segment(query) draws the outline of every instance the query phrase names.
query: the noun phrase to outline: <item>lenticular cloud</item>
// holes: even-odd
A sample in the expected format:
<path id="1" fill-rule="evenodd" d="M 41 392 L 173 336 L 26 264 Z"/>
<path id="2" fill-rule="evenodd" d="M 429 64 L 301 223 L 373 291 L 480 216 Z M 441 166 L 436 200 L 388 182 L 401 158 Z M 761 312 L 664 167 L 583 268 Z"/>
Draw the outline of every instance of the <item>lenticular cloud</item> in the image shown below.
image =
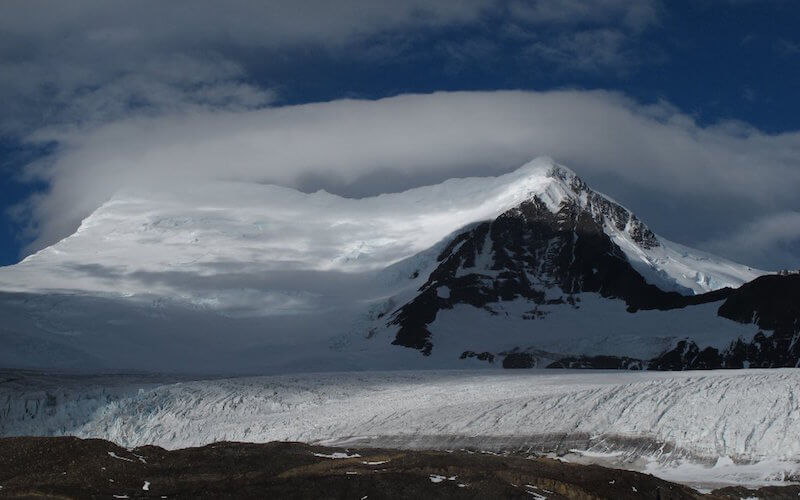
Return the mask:
<path id="1" fill-rule="evenodd" d="M 574 91 L 542 92 L 503 92 L 466 92 L 405 95 L 373 101 L 346 100 L 236 112 L 207 110 L 153 118 L 123 120 L 86 131 L 54 130 L 38 133 L 32 140 L 56 140 L 61 146 L 44 168 L 40 163 L 35 174 L 49 181 L 50 191 L 30 202 L 30 218 L 40 230 L 29 250 L 37 250 L 73 232 L 81 220 L 121 188 L 134 185 L 180 186 L 189 180 L 222 179 L 348 192 L 348 186 L 358 186 L 357 195 L 399 190 L 466 174 L 489 175 L 511 170 L 537 155 L 547 155 L 574 167 L 582 176 L 613 174 L 631 184 L 673 195 L 705 197 L 713 185 L 714 197 L 756 203 L 792 203 L 791 187 L 798 183 L 799 134 L 766 135 L 756 130 L 730 126 L 702 127 L 667 105 L 642 106 L 615 93 Z"/>

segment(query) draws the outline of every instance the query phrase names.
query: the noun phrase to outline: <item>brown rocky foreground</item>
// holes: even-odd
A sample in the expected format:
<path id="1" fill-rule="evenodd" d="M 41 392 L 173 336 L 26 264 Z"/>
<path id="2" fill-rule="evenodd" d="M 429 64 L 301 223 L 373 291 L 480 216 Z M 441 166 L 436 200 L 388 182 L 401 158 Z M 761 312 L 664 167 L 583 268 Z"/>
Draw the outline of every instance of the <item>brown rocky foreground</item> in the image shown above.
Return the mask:
<path id="1" fill-rule="evenodd" d="M 758 491 L 730 488 L 703 495 L 688 487 L 668 482 L 649 475 L 591 465 L 570 464 L 551 459 L 504 456 L 463 451 L 451 452 L 409 451 L 374 449 L 338 449 L 283 442 L 260 444 L 226 442 L 172 451 L 150 446 L 129 450 L 100 439 L 23 437 L 0 439 L 0 497 L 29 498 L 331 498 L 354 499 L 407 498 L 525 498 L 529 499 L 592 498 L 624 499 L 629 498 L 673 499 L 694 498 L 799 498 L 800 486 L 762 489 Z"/>

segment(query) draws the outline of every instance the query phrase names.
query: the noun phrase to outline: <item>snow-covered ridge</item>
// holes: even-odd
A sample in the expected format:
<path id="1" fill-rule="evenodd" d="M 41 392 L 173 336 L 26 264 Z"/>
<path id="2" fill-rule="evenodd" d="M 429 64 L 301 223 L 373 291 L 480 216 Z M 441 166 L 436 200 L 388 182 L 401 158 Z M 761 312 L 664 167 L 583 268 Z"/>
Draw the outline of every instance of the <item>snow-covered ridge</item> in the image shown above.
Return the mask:
<path id="1" fill-rule="evenodd" d="M 637 461 L 650 461 L 648 471 L 673 478 L 688 466 L 708 480 L 754 482 L 800 477 L 800 446 L 795 435 L 800 422 L 800 369 L 664 373 L 534 371 L 499 374 L 457 371 L 425 372 L 375 372 L 225 379 L 175 383 L 151 378 L 57 378 L 22 376 L 0 384 L 0 435 L 72 435 L 110 439 L 125 446 L 154 444 L 170 448 L 202 445 L 220 440 L 259 442 L 275 440 L 452 449 L 467 446 L 488 450 L 526 450 L 616 457 L 622 466 L 635 468 Z"/>
<path id="2" fill-rule="evenodd" d="M 556 211 L 565 201 L 569 201 L 589 211 L 597 219 L 602 221 L 603 229 L 622 250 L 635 269 L 649 282 L 667 291 L 674 290 L 685 294 L 706 292 L 726 287 L 736 288 L 766 272 L 669 241 L 655 234 L 629 210 L 604 194 L 594 191 L 569 168 L 554 163 L 547 175 L 562 182 L 555 182 L 538 197 L 546 202 L 551 211 Z"/>
<path id="3" fill-rule="evenodd" d="M 523 317 L 535 306 L 520 298 L 491 305 L 498 316 L 465 304 L 443 311 L 431 326 L 437 348 L 430 360 L 419 360 L 419 352 L 394 345 L 397 326 L 386 323 L 396 310 L 414 299 L 437 266 L 439 253 L 466 229 L 493 219 L 535 198 L 553 213 L 566 205 L 591 213 L 643 276 L 665 289 L 700 292 L 726 285 L 738 286 L 761 272 L 675 245 L 658 238 L 628 210 L 589 189 L 573 172 L 543 157 L 500 177 L 456 179 L 403 192 L 350 200 L 323 192 L 308 194 L 282 187 L 227 182 L 186 185 L 178 192 L 152 190 L 122 191 L 86 219 L 75 234 L 11 267 L 0 268 L 0 367 L 77 369 L 82 371 L 131 370 L 220 373 L 281 373 L 312 370 L 387 369 L 474 367 L 486 363 L 460 358 L 465 351 L 494 352 L 532 348 L 560 356 L 610 354 L 649 359 L 671 348 L 686 335 L 700 344 L 723 348 L 740 336 L 749 342 L 756 329 L 716 316 L 716 305 L 669 312 L 645 311 L 630 315 L 622 301 L 586 294 L 580 308 L 547 306 L 547 320 L 532 323 Z"/>
<path id="4" fill-rule="evenodd" d="M 307 194 L 278 186 L 220 182 L 182 186 L 181 191 L 123 190 L 85 219 L 75 234 L 13 266 L 0 269 L 0 290 L 41 292 L 47 290 L 94 292 L 128 295 L 151 294 L 178 297 L 209 307 L 227 307 L 234 303 L 257 304 L 260 310 L 301 311 L 318 290 L 289 288 L 280 277 L 292 273 L 371 273 L 425 251 L 458 229 L 477 221 L 492 219 L 536 195 L 554 212 L 568 200 L 595 210 L 600 200 L 623 211 L 624 223 L 610 219 L 603 226 L 641 274 L 662 288 L 702 292 L 726 286 L 738 286 L 764 273 L 677 245 L 659 238 L 644 246 L 635 234 L 650 231 L 628 211 L 606 198 L 591 191 L 572 171 L 546 158 L 538 158 L 513 172 L 497 177 L 452 179 L 436 185 L 362 199 L 348 199 L 322 192 Z M 224 277 L 246 275 L 250 277 L 234 293 Z"/>

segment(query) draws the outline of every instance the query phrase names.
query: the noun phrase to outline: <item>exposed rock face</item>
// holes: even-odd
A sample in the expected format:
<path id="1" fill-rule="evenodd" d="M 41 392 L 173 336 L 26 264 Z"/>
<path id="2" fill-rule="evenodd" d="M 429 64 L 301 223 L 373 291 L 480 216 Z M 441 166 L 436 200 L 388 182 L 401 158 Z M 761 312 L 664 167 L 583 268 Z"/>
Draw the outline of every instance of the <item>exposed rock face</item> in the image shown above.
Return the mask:
<path id="1" fill-rule="evenodd" d="M 705 497 L 691 488 L 637 472 L 568 463 L 546 458 L 476 453 L 372 449 L 345 449 L 278 442 L 260 444 L 221 442 L 199 448 L 170 450 L 149 446 L 128 450 L 110 442 L 96 439 L 26 437 L 0 439 L 0 497 L 21 498 L 250 498 L 393 498 L 403 499 L 438 498 L 444 499 L 533 498 L 697 499 Z M 799 487 L 772 488 L 775 492 L 796 495 Z M 741 498 L 738 489 L 729 496 L 713 496 L 709 498 Z"/>
<path id="2" fill-rule="evenodd" d="M 518 352 L 516 353 L 510 353 L 505 356 L 502 363 L 503 367 L 509 369 L 528 368 L 532 368 L 536 366 L 536 357 L 527 352 Z"/>
<path id="3" fill-rule="evenodd" d="M 679 342 L 675 348 L 663 354 L 645 365 L 648 369 L 671 371 L 689 369 L 707 369 L 718 368 L 721 360 L 719 352 L 716 348 L 708 347 L 702 350 L 692 341 L 684 340 Z"/>
<path id="4" fill-rule="evenodd" d="M 466 351 L 461 354 L 460 359 L 475 358 L 481 361 L 488 361 L 489 363 L 493 363 L 495 358 L 494 354 L 486 352 L 477 353 L 473 351 Z"/>
<path id="5" fill-rule="evenodd" d="M 590 189 L 584 181 L 567 170 L 559 168 L 552 168 L 550 175 L 568 183 L 571 190 L 578 195 L 587 199 L 587 211 L 592 214 L 593 219 L 601 225 L 605 223 L 612 224 L 618 231 L 627 231 L 638 245 L 647 249 L 660 245 L 654 233 L 633 214 L 622 206 L 615 203 Z"/>
<path id="6" fill-rule="evenodd" d="M 712 347 L 701 348 L 692 340 L 682 340 L 672 349 L 651 360 L 637 360 L 623 357 L 607 356 L 588 356 L 564 358 L 548 365 L 553 368 L 639 369 L 662 370 L 718 369 L 798 367 L 800 363 L 800 275 L 770 275 L 760 277 L 731 292 L 718 311 L 718 315 L 746 324 L 756 324 L 760 329 L 749 343 L 739 338 L 722 350 Z"/>
<path id="7" fill-rule="evenodd" d="M 598 356 L 591 356 L 569 357 L 563 358 L 547 366 L 547 368 L 589 369 L 630 370 L 641 370 L 647 367 L 646 363 L 634 358 L 602 355 Z"/>
<path id="8" fill-rule="evenodd" d="M 762 332 L 758 332 L 750 343 L 739 338 L 727 348 L 721 351 L 713 347 L 706 347 L 701 350 L 693 340 L 681 340 L 676 347 L 651 360 L 640 360 L 626 357 L 606 356 L 590 356 L 566 357 L 550 364 L 547 368 L 570 368 L 652 370 L 670 371 L 716 369 L 767 368 L 800 367 L 800 343 L 797 335 L 786 337 L 775 334 L 767 336 Z"/>
<path id="9" fill-rule="evenodd" d="M 701 350 L 692 342 L 684 343 L 650 363 L 651 369 L 673 369 L 741 368 L 752 367 L 768 368 L 800 366 L 800 275 L 766 275 L 758 278 L 733 291 L 717 311 L 720 316 L 745 324 L 755 324 L 760 329 L 749 343 L 739 339 L 731 343 L 729 347 L 721 351 L 711 348 Z"/>
<path id="10" fill-rule="evenodd" d="M 792 274 L 788 275 L 770 275 L 762 276 L 742 286 L 732 293 L 719 310 L 719 315 L 744 324 L 755 323 L 761 330 L 773 330 L 777 334 L 783 336 L 790 336 L 800 332 L 800 275 Z"/>
<path id="11" fill-rule="evenodd" d="M 454 237 L 438 255 L 437 264 L 414 298 L 393 311 L 387 324 L 397 329 L 393 344 L 420 350 L 423 355 L 430 355 L 435 347 L 429 327 L 436 319 L 439 312 L 461 304 L 485 310 L 488 315 L 497 315 L 496 304 L 523 299 L 531 306 L 522 319 L 536 319 L 548 316 L 547 306 L 559 305 L 580 309 L 582 293 L 595 293 L 604 298 L 624 301 L 628 312 L 635 313 L 640 310 L 669 310 L 720 301 L 719 316 L 741 323 L 756 325 L 759 329 L 753 338 L 735 338 L 727 348 L 699 346 L 690 337 L 680 341 L 673 348 L 652 359 L 590 354 L 551 358 L 550 368 L 577 368 L 678 370 L 695 369 L 797 366 L 800 362 L 800 275 L 763 276 L 737 289 L 725 288 L 697 295 L 686 295 L 661 289 L 649 283 L 634 269 L 623 251 L 608 234 L 623 233 L 643 250 L 659 246 L 657 237 L 627 209 L 596 193 L 571 172 L 555 168 L 549 174 L 567 183 L 573 195 L 562 198 L 554 209 L 554 200 L 533 196 L 493 220 L 477 224 Z M 463 352 L 461 359 L 474 358 L 491 363 L 500 358 L 504 368 L 531 368 L 541 362 L 540 355 L 518 348 L 507 352 Z"/>
<path id="12" fill-rule="evenodd" d="M 643 245 L 658 244 L 654 235 L 625 209 L 595 194 L 601 202 L 589 202 L 586 208 L 568 200 L 554 214 L 540 198 L 535 197 L 506 212 L 493 221 L 483 223 L 456 236 L 437 257 L 439 264 L 422 287 L 418 296 L 395 311 L 388 324 L 400 326 L 393 344 L 418 349 L 427 356 L 434 348 L 428 328 L 440 310 L 452 308 L 455 304 L 467 304 L 494 314 L 490 304 L 524 298 L 530 302 L 532 318 L 540 314 L 536 306 L 548 304 L 569 304 L 576 308 L 580 298 L 575 295 L 582 292 L 593 292 L 607 298 L 615 298 L 625 301 L 630 312 L 642 309 L 670 309 L 720 300 L 730 293 L 730 288 L 695 296 L 685 296 L 675 292 L 666 292 L 648 283 L 632 267 L 621 250 L 602 229 L 604 224 L 611 223 L 620 228 L 633 228 Z"/>

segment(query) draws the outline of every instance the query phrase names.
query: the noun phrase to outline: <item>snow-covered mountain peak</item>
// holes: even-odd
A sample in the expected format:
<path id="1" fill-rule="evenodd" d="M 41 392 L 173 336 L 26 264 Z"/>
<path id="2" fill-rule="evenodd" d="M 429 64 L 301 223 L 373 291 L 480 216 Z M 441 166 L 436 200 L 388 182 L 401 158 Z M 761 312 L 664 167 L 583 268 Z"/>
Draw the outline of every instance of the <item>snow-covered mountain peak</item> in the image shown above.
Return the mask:
<path id="1" fill-rule="evenodd" d="M 630 240 L 632 244 L 646 250 L 651 249 L 660 245 L 659 241 L 655 234 L 629 210 L 607 196 L 591 189 L 575 172 L 564 166 L 553 162 L 547 170 L 546 176 L 553 180 L 543 194 L 537 197 L 545 202 L 551 212 L 555 213 L 562 209 L 566 204 L 572 204 L 579 209 L 587 210 L 598 223 L 602 224 L 606 232 L 613 236 L 622 237 Z"/>
<path id="2" fill-rule="evenodd" d="M 624 363 L 644 363 L 676 347 L 677 336 L 692 338 L 680 348 L 681 359 L 693 356 L 699 347 L 711 344 L 721 352 L 733 337 L 753 329 L 715 316 L 716 305 L 729 291 L 693 297 L 687 295 L 750 282 L 761 272 L 660 239 L 627 209 L 591 189 L 573 171 L 541 157 L 512 172 L 496 177 L 451 179 L 439 184 L 354 200 L 325 192 L 305 193 L 285 187 L 232 182 L 208 182 L 121 190 L 84 220 L 76 233 L 13 266 L 0 268 L 0 342 L 5 346 L 0 364 L 19 366 L 98 366 L 110 368 L 197 370 L 199 366 L 256 371 L 294 366 L 300 360 L 314 370 L 362 367 L 459 366 L 473 355 L 479 360 L 531 358 L 587 364 L 582 355 L 624 355 Z"/>
<path id="3" fill-rule="evenodd" d="M 701 293 L 726 287 L 735 288 L 766 273 L 760 270 L 738 264 L 716 256 L 675 243 L 657 235 L 631 211 L 604 194 L 594 191 L 574 171 L 547 158 L 540 158 L 516 171 L 535 177 L 543 175 L 552 180 L 541 192 L 531 191 L 531 195 L 545 204 L 551 212 L 556 213 L 568 204 L 573 204 L 576 209 L 588 211 L 597 222 L 602 225 L 604 231 L 622 250 L 632 265 L 649 282 L 665 290 L 673 290 L 684 294 Z"/>
<path id="4" fill-rule="evenodd" d="M 496 177 L 450 179 L 440 184 L 360 199 L 345 198 L 322 191 L 310 194 L 279 186 L 230 182 L 211 182 L 182 185 L 179 189 L 153 188 L 121 191 L 83 221 L 77 233 L 13 266 L 0 269 L 0 289 L 21 291 L 68 290 L 130 294 L 163 294 L 195 300 L 200 293 L 204 304 L 229 303 L 218 289 L 236 286 L 247 290 L 246 297 L 279 291 L 282 295 L 278 308 L 294 308 L 299 296 L 320 294 L 318 287 L 298 286 L 288 273 L 371 273 L 426 251 L 467 225 L 493 219 L 535 198 L 555 214 L 568 204 L 591 214 L 647 280 L 665 289 L 700 292 L 727 286 L 737 286 L 763 273 L 659 239 L 626 208 L 591 190 L 573 171 L 545 157 L 533 160 L 515 171 Z M 247 276 L 246 280 L 233 280 L 236 275 Z"/>

